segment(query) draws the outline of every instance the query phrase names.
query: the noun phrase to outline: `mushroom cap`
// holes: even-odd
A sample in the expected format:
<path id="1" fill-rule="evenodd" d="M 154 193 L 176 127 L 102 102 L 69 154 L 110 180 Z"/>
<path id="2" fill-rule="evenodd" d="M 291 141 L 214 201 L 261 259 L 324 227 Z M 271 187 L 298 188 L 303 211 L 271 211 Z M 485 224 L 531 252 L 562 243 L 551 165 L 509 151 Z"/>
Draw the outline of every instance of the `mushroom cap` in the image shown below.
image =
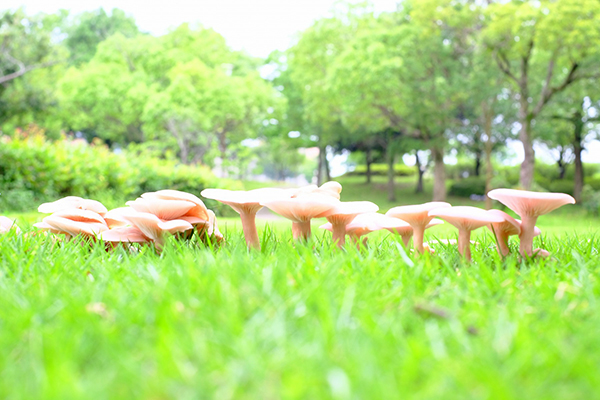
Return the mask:
<path id="1" fill-rule="evenodd" d="M 89 210 L 85 210 L 76 208 L 70 209 L 64 209 L 56 212 L 52 214 L 52 216 L 65 218 L 73 221 L 87 223 L 99 223 L 105 225 L 107 225 L 103 217 L 99 214 L 93 211 Z"/>
<path id="2" fill-rule="evenodd" d="M 335 208 L 340 202 L 336 199 L 330 196 L 315 194 L 307 194 L 299 197 L 291 198 L 282 198 L 274 200 L 262 201 L 261 204 L 269 209 L 294 222 L 307 222 L 314 218 L 325 215 Z"/>
<path id="3" fill-rule="evenodd" d="M 201 196 L 218 201 L 231 207 L 239 214 L 246 213 L 250 214 L 258 212 L 263 206 L 260 202 L 273 200 L 281 198 L 291 198 L 292 192 L 288 190 L 277 188 L 261 188 L 248 191 L 237 191 L 222 189 L 206 189 L 201 192 Z"/>
<path id="4" fill-rule="evenodd" d="M 139 198 L 134 201 L 129 201 L 125 203 L 136 211 L 140 212 L 153 214 L 161 219 L 168 220 L 176 219 L 184 215 L 196 206 L 193 202 L 182 200 L 168 200 L 157 198 Z"/>
<path id="5" fill-rule="evenodd" d="M 352 201 L 348 202 L 338 202 L 336 207 L 324 213 L 322 216 L 326 217 L 328 221 L 334 224 L 348 224 L 358 215 L 364 213 L 374 213 L 379 210 L 379 207 L 374 203 L 367 201 Z"/>
<path id="6" fill-rule="evenodd" d="M 38 211 L 42 213 L 54 213 L 66 209 L 75 208 L 93 211 L 101 215 L 107 212 L 106 207 L 101 203 L 95 200 L 87 199 L 75 196 L 68 196 L 55 201 L 41 204 L 38 208 Z"/>
<path id="7" fill-rule="evenodd" d="M 101 239 L 107 242 L 140 243 L 148 242 L 149 240 L 138 228 L 134 227 L 120 227 L 108 230 L 101 233 Z"/>
<path id="8" fill-rule="evenodd" d="M 535 217 L 548 213 L 566 204 L 575 204 L 575 199 L 570 195 L 562 193 L 548 193 L 527 191 L 523 190 L 507 189 L 495 189 L 488 192 L 488 197 L 498 201 L 507 206 L 517 214 L 523 218 L 524 216 Z"/>
<path id="9" fill-rule="evenodd" d="M 491 223 L 499 223 L 503 221 L 503 217 L 488 213 L 488 211 L 479 208 L 468 206 L 459 206 L 455 207 L 439 208 L 430 211 L 428 215 L 441 218 L 458 228 L 460 230 L 474 230 Z"/>
<path id="10" fill-rule="evenodd" d="M 108 228 L 105 223 L 93 222 L 86 222 L 74 220 L 65 217 L 59 216 L 56 213 L 43 219 L 44 223 L 51 227 L 50 231 L 54 232 L 63 233 L 73 236 L 81 234 L 89 236 L 97 236 L 102 232 L 108 230 Z M 41 225 L 35 224 L 39 227 Z"/>
<path id="11" fill-rule="evenodd" d="M 430 202 L 418 205 L 412 205 L 395 207 L 387 211 L 386 215 L 404 220 L 412 226 L 427 226 L 429 223 L 434 217 L 429 215 L 429 211 L 439 208 L 448 208 L 452 206 L 448 203 L 444 202 Z"/>
<path id="12" fill-rule="evenodd" d="M 521 231 L 521 226 L 520 221 L 518 221 L 505 212 L 500 210 L 493 209 L 487 211 L 490 215 L 494 215 L 504 219 L 500 222 L 490 223 L 487 227 L 494 232 L 501 233 L 507 236 L 515 235 L 519 235 Z"/>
<path id="13" fill-rule="evenodd" d="M 186 221 L 177 219 L 168 221 L 163 221 L 155 215 L 150 213 L 133 211 L 123 216 L 128 222 L 141 231 L 143 235 L 154 241 L 162 239 L 165 232 L 173 233 L 193 229 L 192 225 Z"/>
<path id="14" fill-rule="evenodd" d="M 10 229 L 14 228 L 17 234 L 21 233 L 21 231 L 17 225 L 16 225 L 15 221 L 9 218 L 4 216 L 0 216 L 0 234 L 8 232 Z"/>
<path id="15" fill-rule="evenodd" d="M 402 224 L 409 225 L 403 221 L 374 212 L 369 212 L 356 215 L 352 221 L 346 225 L 346 233 L 358 236 L 361 236 L 377 230 L 383 229 L 387 226 L 394 226 Z M 322 229 L 333 231 L 333 225 L 329 222 L 319 227 Z"/>
<path id="16" fill-rule="evenodd" d="M 208 221 L 209 217 L 207 208 L 202 200 L 196 196 L 190 193 L 181 191 L 168 189 L 169 190 L 161 190 L 154 192 L 145 193 L 140 196 L 143 198 L 153 198 L 167 200 L 182 200 L 191 202 L 195 204 L 185 215 L 187 217 L 195 217 L 204 221 Z"/>
<path id="17" fill-rule="evenodd" d="M 118 227 L 122 227 L 127 225 L 130 223 L 122 216 L 132 212 L 132 209 L 129 207 L 120 207 L 110 210 L 103 215 L 104 219 L 110 229 Z"/>
<path id="18" fill-rule="evenodd" d="M 317 194 L 329 196 L 339 200 L 342 187 L 340 183 L 335 181 L 329 181 L 322 184 L 319 188 L 315 185 L 309 185 L 298 189 L 294 189 L 292 197 L 296 197 L 308 194 Z"/>

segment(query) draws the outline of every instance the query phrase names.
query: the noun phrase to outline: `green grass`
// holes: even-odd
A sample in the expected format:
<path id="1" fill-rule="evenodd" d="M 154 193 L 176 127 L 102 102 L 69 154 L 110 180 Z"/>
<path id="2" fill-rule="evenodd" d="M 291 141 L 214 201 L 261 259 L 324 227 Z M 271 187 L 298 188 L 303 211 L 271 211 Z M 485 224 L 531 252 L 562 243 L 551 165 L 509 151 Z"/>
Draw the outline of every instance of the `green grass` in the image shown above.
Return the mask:
<path id="1" fill-rule="evenodd" d="M 472 263 L 464 263 L 453 246 L 438 247 L 436 256 L 415 257 L 405 252 L 392 235 L 374 234 L 367 249 L 338 251 L 329 244 L 329 235 L 318 232 L 309 244 L 293 244 L 283 221 L 261 230 L 264 244 L 262 252 L 248 252 L 236 224 L 229 220 L 225 247 L 211 250 L 195 244 L 170 241 L 160 257 L 147 248 L 132 254 L 121 249 L 111 252 L 74 243 L 56 244 L 43 237 L 3 235 L 0 245 L 0 398 L 19 399 L 382 399 L 395 398 L 518 399 L 590 399 L 598 396 L 600 357 L 597 334 L 600 327 L 598 237 L 593 233 L 555 233 L 536 240 L 555 255 L 549 260 L 519 261 L 516 256 L 501 261 L 493 249 L 491 237 L 481 230 Z"/>

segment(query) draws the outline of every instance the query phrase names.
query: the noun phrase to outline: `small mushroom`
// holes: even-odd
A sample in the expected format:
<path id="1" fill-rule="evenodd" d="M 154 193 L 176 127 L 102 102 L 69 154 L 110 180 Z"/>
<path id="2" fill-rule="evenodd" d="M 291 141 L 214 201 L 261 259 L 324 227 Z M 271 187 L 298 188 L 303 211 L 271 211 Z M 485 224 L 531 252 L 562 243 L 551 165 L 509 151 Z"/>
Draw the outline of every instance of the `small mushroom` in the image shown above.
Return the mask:
<path id="1" fill-rule="evenodd" d="M 177 219 L 166 221 L 162 220 L 153 214 L 145 212 L 139 212 L 132 209 L 129 213 L 122 215 L 125 219 L 151 241 L 155 243 L 157 249 L 161 250 L 164 245 L 167 233 L 172 235 L 176 233 L 183 232 L 193 229 L 193 227 L 188 221 Z"/>
<path id="2" fill-rule="evenodd" d="M 534 255 L 533 246 L 533 239 L 535 231 L 535 225 L 538 217 L 554 210 L 566 204 L 575 204 L 575 200 L 572 196 L 562 193 L 543 193 L 520 190 L 508 189 L 494 189 L 487 194 L 489 198 L 500 202 L 508 207 L 521 217 L 520 250 L 521 255 L 526 255 L 530 256 Z"/>
<path id="3" fill-rule="evenodd" d="M 395 234 L 399 234 L 402 238 L 403 243 L 405 247 L 408 247 L 409 242 L 413 235 L 413 228 L 406 222 L 397 218 L 389 217 L 399 222 L 396 226 L 385 227 L 383 228 Z M 433 219 L 425 226 L 425 230 L 431 227 L 445 223 L 439 219 Z M 425 243 L 423 243 L 425 251 L 430 251 L 425 247 Z"/>
<path id="4" fill-rule="evenodd" d="M 361 237 L 377 230 L 387 229 L 393 233 L 399 233 L 395 230 L 407 226 L 410 230 L 410 235 L 412 235 L 412 229 L 409 224 L 398 219 L 374 212 L 358 214 L 350 223 L 346 225 L 346 233 L 354 242 L 358 244 Z M 319 227 L 333 233 L 333 225 L 329 222 Z M 363 243 L 366 244 L 366 238 L 364 238 Z"/>
<path id="5" fill-rule="evenodd" d="M 521 221 L 513 218 L 508 214 L 500 210 L 488 210 L 488 213 L 504 218 L 502 222 L 489 224 L 488 227 L 494 234 L 497 240 L 498 246 L 497 248 L 498 252 L 501 256 L 507 256 L 510 252 L 508 245 L 508 237 L 514 235 L 519 235 L 521 232 Z M 542 232 L 536 226 L 534 229 L 534 236 L 538 236 Z"/>
<path id="6" fill-rule="evenodd" d="M 450 203 L 440 202 L 429 202 L 419 205 L 399 206 L 391 209 L 385 214 L 393 217 L 398 218 L 410 224 L 413 229 L 413 245 L 418 252 L 423 253 L 424 251 L 423 242 L 424 232 L 427 226 L 434 217 L 429 215 L 429 211 L 439 208 L 447 207 L 451 207 Z"/>
<path id="7" fill-rule="evenodd" d="M 293 222 L 292 230 L 294 239 L 308 239 L 311 234 L 310 220 L 314 218 L 323 217 L 333 210 L 340 202 L 333 197 L 320 194 L 310 194 L 310 193 L 293 198 L 282 198 L 274 200 L 262 201 L 262 205 L 277 213 Z"/>
<path id="8" fill-rule="evenodd" d="M 169 200 L 151 197 L 149 198 L 139 198 L 134 201 L 129 201 L 125 203 L 135 211 L 152 214 L 163 220 L 172 220 L 180 218 L 193 208 L 195 207 L 195 204 L 189 201 L 183 200 Z"/>
<path id="9" fill-rule="evenodd" d="M 380 208 L 375 204 L 368 201 L 353 201 L 349 202 L 339 202 L 336 206 L 326 213 L 324 215 L 328 221 L 332 224 L 332 241 L 337 244 L 338 247 L 343 247 L 345 243 L 346 226 L 353 221 L 356 216 L 363 213 L 374 213 Z"/>
<path id="10" fill-rule="evenodd" d="M 15 221 L 9 218 L 4 216 L 0 216 L 0 234 L 6 233 L 10 231 L 13 227 L 18 235 L 22 232 L 16 224 Z"/>
<path id="11" fill-rule="evenodd" d="M 206 189 L 201 192 L 201 196 L 218 201 L 229 206 L 239 214 L 241 219 L 244 235 L 248 248 L 260 249 L 260 243 L 255 221 L 257 212 L 264 206 L 260 202 L 283 198 L 290 198 L 291 192 L 285 189 L 271 188 L 266 188 L 247 191 L 236 191 L 221 189 Z"/>
<path id="12" fill-rule="evenodd" d="M 62 209 L 43 219 L 41 223 L 34 224 L 34 226 L 40 229 L 49 231 L 58 234 L 63 234 L 68 238 L 79 235 L 83 235 L 89 237 L 96 237 L 102 232 L 108 230 L 108 226 L 101 215 L 93 211 L 75 208 L 71 209 Z"/>
<path id="13" fill-rule="evenodd" d="M 485 210 L 474 207 L 466 206 L 459 206 L 457 207 L 448 207 L 435 209 L 430 211 L 429 215 L 433 217 L 438 217 L 453 225 L 459 230 L 458 243 L 458 247 L 459 253 L 469 260 L 471 260 L 470 241 L 471 231 L 482 227 L 492 223 L 498 223 L 503 221 L 502 217 L 489 213 Z"/>
<path id="14" fill-rule="evenodd" d="M 196 204 L 187 213 L 177 218 L 183 219 L 189 222 L 193 225 L 198 224 L 205 225 L 203 224 L 209 220 L 209 215 L 208 210 L 202 200 L 193 194 L 176 190 L 158 190 L 160 191 L 145 193 L 140 196 L 143 198 L 153 198 L 167 200 L 173 200 L 186 201 Z M 203 222 L 196 222 L 201 221 Z"/>

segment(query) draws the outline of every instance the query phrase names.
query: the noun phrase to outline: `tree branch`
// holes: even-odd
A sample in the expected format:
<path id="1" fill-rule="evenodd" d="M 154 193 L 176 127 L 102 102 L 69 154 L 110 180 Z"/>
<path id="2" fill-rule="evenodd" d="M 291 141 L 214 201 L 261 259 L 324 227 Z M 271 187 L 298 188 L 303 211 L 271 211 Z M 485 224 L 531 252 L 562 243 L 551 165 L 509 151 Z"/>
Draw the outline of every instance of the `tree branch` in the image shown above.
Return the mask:
<path id="1" fill-rule="evenodd" d="M 0 84 L 4 83 L 17 78 L 32 70 L 39 68 L 44 68 L 58 63 L 61 61 L 54 61 L 26 66 L 23 62 L 14 58 L 6 51 L 2 54 L 11 62 L 18 67 L 18 70 L 14 72 L 0 77 Z"/>
<path id="2" fill-rule="evenodd" d="M 512 72 L 510 69 L 510 64 L 506 58 L 506 56 L 502 53 L 498 51 L 494 51 L 493 56 L 498 66 L 503 73 L 510 78 L 515 81 L 515 83 L 519 84 L 519 80 L 517 78 Z"/>

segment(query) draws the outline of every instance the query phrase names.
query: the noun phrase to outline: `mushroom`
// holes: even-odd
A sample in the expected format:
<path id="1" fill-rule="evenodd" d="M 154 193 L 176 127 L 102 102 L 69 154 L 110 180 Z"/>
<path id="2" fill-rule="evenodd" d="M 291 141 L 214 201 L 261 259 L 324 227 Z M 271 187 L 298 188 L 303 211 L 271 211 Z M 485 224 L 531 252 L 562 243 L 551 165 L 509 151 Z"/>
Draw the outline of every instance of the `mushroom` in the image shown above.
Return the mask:
<path id="1" fill-rule="evenodd" d="M 498 245 L 497 247 L 498 253 L 502 256 L 507 256 L 510 252 L 508 245 L 508 237 L 514 235 L 519 235 L 521 232 L 521 221 L 513 218 L 508 214 L 500 210 L 488 210 L 488 213 L 504 218 L 502 222 L 489 224 L 488 227 L 494 234 L 497 240 Z M 534 236 L 538 236 L 542 232 L 536 226 L 534 229 Z"/>
<path id="2" fill-rule="evenodd" d="M 149 238 L 144 235 L 141 230 L 136 227 L 128 226 L 130 227 L 125 227 L 121 226 L 105 231 L 101 233 L 101 239 L 106 242 L 117 243 L 146 243 L 150 241 Z"/>
<path id="3" fill-rule="evenodd" d="M 244 235 L 248 248 L 261 249 L 255 222 L 256 214 L 263 206 L 262 201 L 267 201 L 280 198 L 288 198 L 292 195 L 289 190 L 274 188 L 265 188 L 246 191 L 236 191 L 221 189 L 206 189 L 201 192 L 201 196 L 218 201 L 229 206 L 239 214 L 241 219 Z"/>
<path id="4" fill-rule="evenodd" d="M 503 221 L 502 217 L 489 213 L 485 210 L 474 207 L 466 206 L 459 206 L 457 207 L 450 207 L 438 208 L 430 211 L 429 215 L 433 217 L 438 217 L 455 226 L 459 230 L 458 243 L 458 247 L 459 253 L 469 260 L 471 260 L 470 241 L 471 231 L 482 227 L 492 223 L 498 223 Z"/>
<path id="5" fill-rule="evenodd" d="M 520 190 L 508 189 L 495 189 L 488 192 L 488 197 L 492 199 L 497 200 L 508 207 L 521 217 L 520 250 L 521 255 L 526 255 L 530 256 L 534 255 L 533 248 L 533 238 L 535 234 L 535 225 L 538 217 L 554 210 L 566 204 L 575 204 L 575 200 L 572 196 L 562 193 L 543 193 Z"/>
<path id="6" fill-rule="evenodd" d="M 172 235 L 179 232 L 183 232 L 194 228 L 189 222 L 179 219 L 164 221 L 155 215 L 147 212 L 138 212 L 133 209 L 128 213 L 124 213 L 123 218 L 140 231 L 150 241 L 155 242 L 156 248 L 160 250 L 164 245 L 167 233 Z M 112 238 L 108 233 L 106 238 Z"/>
<path id="7" fill-rule="evenodd" d="M 375 204 L 368 201 L 353 201 L 349 202 L 340 202 L 332 209 L 323 215 L 332 225 L 332 240 L 340 249 L 345 244 L 346 226 L 353 221 L 356 216 L 363 213 L 374 213 L 380 208 Z"/>
<path id="8" fill-rule="evenodd" d="M 358 244 L 361 237 L 375 231 L 385 229 L 389 230 L 394 233 L 399 233 L 395 230 L 405 226 L 409 228 L 412 236 L 412 228 L 405 222 L 398 219 L 374 212 L 358 214 L 350 223 L 346 225 L 346 233 L 352 240 Z M 333 225 L 329 222 L 319 227 L 333 233 Z M 366 238 L 364 238 L 363 243 L 366 243 Z"/>
<path id="9" fill-rule="evenodd" d="M 101 203 L 95 200 L 87 199 L 75 196 L 68 196 L 52 202 L 41 204 L 38 208 L 38 212 L 50 214 L 63 210 L 75 208 L 80 209 L 93 211 L 101 215 L 107 212 L 106 207 Z"/>
<path id="10" fill-rule="evenodd" d="M 4 216 L 0 216 L 0 234 L 6 233 L 10 231 L 13 227 L 18 235 L 19 234 L 22 233 L 21 232 L 15 221 L 9 218 Z"/>
<path id="11" fill-rule="evenodd" d="M 413 228 L 406 222 L 397 218 L 389 217 L 399 222 L 397 226 L 393 226 L 385 227 L 383 228 L 395 234 L 399 234 L 402 238 L 403 243 L 405 247 L 408 247 L 409 242 L 413 235 Z M 425 226 L 425 230 L 431 227 L 445 223 L 441 219 L 433 219 Z M 425 243 L 423 243 L 424 248 L 427 252 L 429 250 L 425 247 Z"/>
<path id="12" fill-rule="evenodd" d="M 429 211 L 439 208 L 447 207 L 451 207 L 450 203 L 440 202 L 429 202 L 419 205 L 399 206 L 391 209 L 385 214 L 393 217 L 398 218 L 410 224 L 413 229 L 413 245 L 418 252 L 423 253 L 424 251 L 423 242 L 424 232 L 427 226 L 434 217 L 429 215 Z"/>
<path id="13" fill-rule="evenodd" d="M 298 238 L 308 239 L 311 234 L 310 220 L 319 217 L 323 217 L 333 210 L 340 202 L 333 197 L 320 194 L 310 194 L 310 193 L 293 198 L 280 198 L 275 200 L 261 201 L 262 205 L 277 213 L 293 222 L 292 230 L 294 239 L 300 239 Z"/>
<path id="14" fill-rule="evenodd" d="M 40 229 L 49 231 L 58 234 L 64 234 L 68 238 L 76 236 L 81 234 L 90 237 L 96 237 L 102 232 L 108 230 L 108 226 L 101 215 L 93 211 L 75 208 L 71 209 L 63 209 L 43 219 L 42 222 L 33 225 Z"/>
<path id="15" fill-rule="evenodd" d="M 340 194 L 342 190 L 341 184 L 335 181 L 329 181 L 322 184 L 319 188 L 315 185 L 310 185 L 297 189 L 292 189 L 293 193 L 292 197 L 296 197 L 308 194 L 318 194 L 330 196 L 336 198 L 338 201 L 340 198 Z"/>
<path id="16" fill-rule="evenodd" d="M 172 200 L 187 201 L 196 204 L 188 212 L 177 218 L 179 219 L 183 219 L 189 222 L 193 225 L 200 224 L 202 227 L 209 219 L 209 215 L 208 210 L 202 200 L 193 194 L 176 190 L 160 190 L 156 192 L 145 193 L 140 196 L 143 198 L 153 198 L 167 200 Z"/>

